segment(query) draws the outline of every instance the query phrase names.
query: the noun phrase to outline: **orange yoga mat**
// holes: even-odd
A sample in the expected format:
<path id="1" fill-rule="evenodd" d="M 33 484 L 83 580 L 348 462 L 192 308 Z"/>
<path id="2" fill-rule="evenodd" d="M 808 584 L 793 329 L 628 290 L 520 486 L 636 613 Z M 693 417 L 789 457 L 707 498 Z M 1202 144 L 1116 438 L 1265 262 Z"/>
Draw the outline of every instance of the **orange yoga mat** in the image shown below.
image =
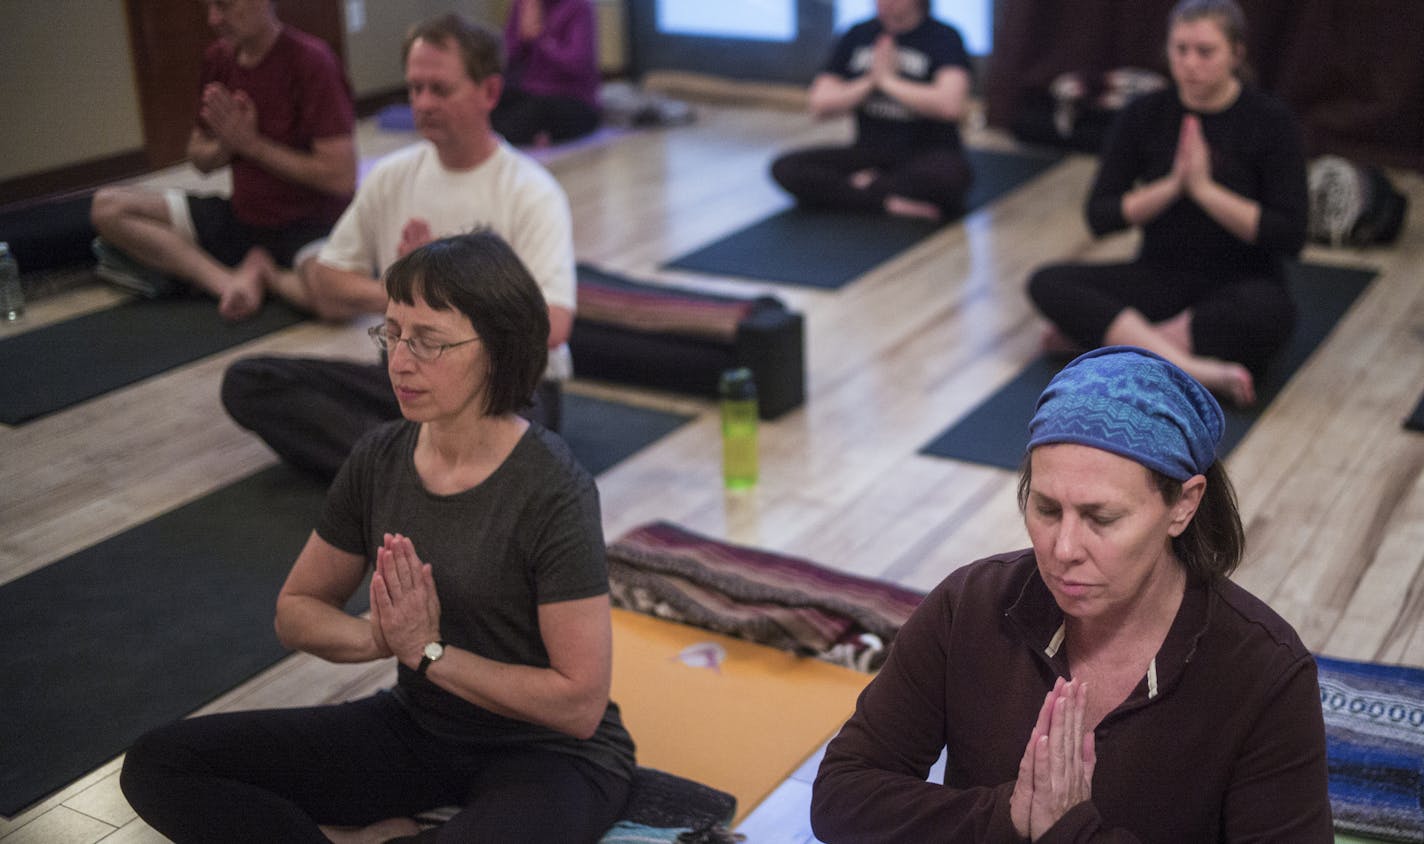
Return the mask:
<path id="1" fill-rule="evenodd" d="M 734 794 L 737 799 L 737 824 L 840 727 L 853 711 L 856 698 L 871 677 L 867 674 L 701 629 L 622 610 L 613 610 L 613 667 L 612 698 L 620 705 L 624 722 L 636 743 L 639 764 L 676 774 Z"/>

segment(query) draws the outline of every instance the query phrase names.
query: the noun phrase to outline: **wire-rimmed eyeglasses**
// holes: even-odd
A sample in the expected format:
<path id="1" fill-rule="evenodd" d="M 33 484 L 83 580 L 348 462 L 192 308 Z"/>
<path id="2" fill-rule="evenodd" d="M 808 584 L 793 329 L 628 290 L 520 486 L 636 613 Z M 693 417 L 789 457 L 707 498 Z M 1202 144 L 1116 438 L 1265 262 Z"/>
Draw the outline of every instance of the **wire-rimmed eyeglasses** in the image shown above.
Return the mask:
<path id="1" fill-rule="evenodd" d="M 478 341 L 478 337 L 452 343 L 435 343 L 418 337 L 406 338 L 391 333 L 383 326 L 372 326 L 367 333 L 379 350 L 389 352 L 392 347 L 404 342 L 414 358 L 424 362 L 437 360 L 446 350 Z"/>

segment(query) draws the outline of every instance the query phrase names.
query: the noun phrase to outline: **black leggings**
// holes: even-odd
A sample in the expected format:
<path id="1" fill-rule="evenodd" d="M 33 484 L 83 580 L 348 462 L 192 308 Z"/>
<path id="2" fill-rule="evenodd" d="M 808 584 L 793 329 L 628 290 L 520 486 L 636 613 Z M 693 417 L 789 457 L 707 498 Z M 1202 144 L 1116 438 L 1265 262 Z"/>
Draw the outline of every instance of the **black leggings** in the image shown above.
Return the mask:
<path id="1" fill-rule="evenodd" d="M 493 129 L 514 145 L 532 144 L 540 133 L 545 133 L 550 141 L 561 142 L 591 133 L 599 126 L 600 118 L 598 110 L 582 100 L 570 97 L 536 95 L 515 89 L 506 89 L 490 118 Z"/>
<path id="2" fill-rule="evenodd" d="M 891 154 L 861 146 L 825 146 L 793 151 L 776 159 L 771 166 L 772 178 L 805 206 L 872 211 L 882 210 L 885 198 L 890 195 L 931 203 L 949 216 L 962 212 L 964 196 L 972 180 L 972 172 L 961 150 L 946 148 L 935 148 L 908 155 Z M 864 170 L 876 170 L 879 174 L 862 189 L 850 184 L 851 175 Z"/>
<path id="3" fill-rule="evenodd" d="M 1066 336 L 1085 349 L 1103 345 L 1103 336 L 1113 321 L 1126 307 L 1136 309 L 1150 322 L 1160 322 L 1192 309 L 1192 340 L 1194 353 L 1242 364 L 1259 376 L 1275 353 L 1289 340 L 1295 324 L 1296 309 L 1283 280 L 1267 277 L 1246 277 L 1224 283 L 1198 274 L 1135 261 L 1130 263 L 1098 264 L 1058 264 L 1041 268 L 1028 280 L 1028 293 L 1040 312 Z"/>
<path id="4" fill-rule="evenodd" d="M 549 750 L 475 747 L 437 738 L 418 726 L 391 693 L 383 692 L 371 697 L 333 706 L 239 712 L 188 719 L 155 730 L 140 738 L 125 757 L 120 782 L 127 801 L 148 824 L 175 842 L 328 842 L 317 825 L 362 826 L 387 818 L 406 817 L 441 806 L 456 804 L 464 808 L 438 830 L 422 834 L 418 840 L 452 841 L 596 842 L 617 819 L 628 797 L 629 781 L 584 759 Z"/>
<path id="5" fill-rule="evenodd" d="M 256 434 L 286 462 L 329 479 L 334 476 L 361 436 L 376 426 L 402 417 L 384 365 L 314 358 L 254 357 L 235 361 L 224 374 L 221 395 L 225 409 L 236 422 Z M 561 384 L 547 379 L 538 386 L 531 406 L 520 414 L 558 433 L 561 423 Z"/>

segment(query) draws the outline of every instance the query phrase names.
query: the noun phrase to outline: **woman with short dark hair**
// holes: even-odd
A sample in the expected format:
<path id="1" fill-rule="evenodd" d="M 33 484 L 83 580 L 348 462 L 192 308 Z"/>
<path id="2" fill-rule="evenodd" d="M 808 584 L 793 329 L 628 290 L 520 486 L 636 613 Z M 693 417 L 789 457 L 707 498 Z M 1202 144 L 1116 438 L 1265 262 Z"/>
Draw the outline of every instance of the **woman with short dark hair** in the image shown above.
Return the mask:
<path id="1" fill-rule="evenodd" d="M 1333 841 L 1323 720 L 1314 660 L 1287 621 L 1226 577 L 1242 556 L 1241 524 L 1229 484 L 1215 456 L 1225 421 L 1219 404 L 1203 386 L 1169 361 L 1139 347 L 1105 347 L 1078 357 L 1055 377 L 1040 398 L 1031 424 L 1019 496 L 1032 549 L 993 556 L 956 570 L 932 591 L 900 631 L 885 664 L 824 756 L 813 790 L 812 827 L 824 842 L 1021 841 Z M 925 781 L 942 751 L 946 756 L 944 785 Z"/>
<path id="2" fill-rule="evenodd" d="M 129 751 L 120 780 L 125 794 L 143 820 L 177 842 L 383 840 L 421 833 L 409 816 L 452 803 L 463 809 L 429 838 L 453 841 L 596 841 L 616 819 L 627 797 L 634 764 L 633 745 L 608 694 L 611 682 L 611 616 L 597 488 L 557 436 L 516 415 L 544 370 L 549 317 L 540 290 L 510 248 L 495 234 L 479 232 L 430 243 L 399 260 L 387 270 L 387 318 L 371 335 L 388 354 L 388 371 L 404 418 L 372 430 L 358 444 L 331 486 L 324 511 L 277 598 L 276 629 L 283 644 L 338 663 L 396 658 L 399 664 L 395 689 L 336 706 L 230 713 L 187 720 L 150 732 Z M 369 573 L 370 618 L 352 615 L 344 607 Z"/>

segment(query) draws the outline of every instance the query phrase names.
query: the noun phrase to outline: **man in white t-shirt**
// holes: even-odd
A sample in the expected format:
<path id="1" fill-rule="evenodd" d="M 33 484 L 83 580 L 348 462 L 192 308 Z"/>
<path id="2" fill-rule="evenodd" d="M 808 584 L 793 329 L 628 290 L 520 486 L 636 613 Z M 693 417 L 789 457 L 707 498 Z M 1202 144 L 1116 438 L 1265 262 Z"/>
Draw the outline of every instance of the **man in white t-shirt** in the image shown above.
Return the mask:
<path id="1" fill-rule="evenodd" d="M 560 382 L 572 373 L 567 341 L 572 326 L 576 291 L 570 214 L 566 197 L 554 177 L 491 130 L 489 116 L 502 91 L 500 37 L 456 14 L 445 14 L 413 26 L 402 47 L 406 80 L 415 124 L 424 141 L 382 159 L 361 184 L 354 199 L 320 249 L 298 257 L 298 270 L 280 278 L 281 294 L 327 320 L 343 320 L 385 310 L 387 299 L 381 274 L 406 252 L 439 238 L 484 227 L 503 237 L 525 264 L 543 292 L 550 313 L 549 365 L 528 416 L 557 431 L 559 423 Z M 225 408 L 238 423 L 256 432 L 286 461 L 331 477 L 356 441 L 369 427 L 400 416 L 384 365 L 331 360 L 252 357 L 235 363 L 225 374 L 222 393 Z"/>

